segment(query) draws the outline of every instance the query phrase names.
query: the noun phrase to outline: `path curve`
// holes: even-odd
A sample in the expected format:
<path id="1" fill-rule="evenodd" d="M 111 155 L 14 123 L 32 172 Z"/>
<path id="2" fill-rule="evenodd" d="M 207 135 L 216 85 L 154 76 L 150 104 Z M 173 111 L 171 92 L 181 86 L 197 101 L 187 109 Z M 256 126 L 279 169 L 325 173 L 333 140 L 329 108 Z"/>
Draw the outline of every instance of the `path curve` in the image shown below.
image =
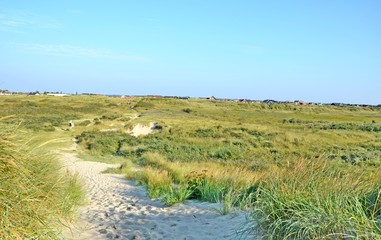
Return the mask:
<path id="1" fill-rule="evenodd" d="M 219 205 L 215 204 L 191 201 L 171 207 L 165 207 L 161 202 L 149 199 L 144 188 L 140 186 L 136 186 L 133 181 L 128 181 L 120 175 L 110 174 L 102 174 L 101 172 L 110 167 L 115 167 L 116 165 L 94 162 L 82 161 L 77 157 L 75 144 L 70 152 L 61 152 L 60 157 L 65 166 L 69 171 L 78 173 L 79 177 L 83 179 L 86 184 L 88 204 L 80 208 L 78 221 L 69 228 L 64 230 L 62 239 L 84 240 L 91 239 L 97 240 L 110 239 L 131 239 L 135 240 L 152 239 L 184 239 L 188 240 L 197 239 L 237 239 L 236 230 L 240 229 L 246 221 L 246 215 L 242 213 L 236 213 L 225 215 L 220 215 L 213 209 Z"/>

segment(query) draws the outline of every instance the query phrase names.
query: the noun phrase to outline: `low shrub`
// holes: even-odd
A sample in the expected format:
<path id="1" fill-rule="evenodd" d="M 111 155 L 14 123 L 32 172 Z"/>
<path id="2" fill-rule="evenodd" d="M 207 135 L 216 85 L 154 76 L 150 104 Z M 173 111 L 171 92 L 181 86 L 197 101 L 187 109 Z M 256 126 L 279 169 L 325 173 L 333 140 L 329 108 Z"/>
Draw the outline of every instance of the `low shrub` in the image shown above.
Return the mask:
<path id="1" fill-rule="evenodd" d="M 187 113 L 191 113 L 192 111 L 192 109 L 188 108 L 186 108 L 182 110 L 183 112 Z"/>
<path id="2" fill-rule="evenodd" d="M 203 170 L 199 171 L 193 171 L 186 175 L 185 178 L 187 189 L 190 193 L 189 195 L 189 199 L 201 199 L 202 197 L 202 190 L 205 186 L 207 183 L 207 170 Z"/>
<path id="3" fill-rule="evenodd" d="M 90 120 L 83 120 L 85 121 L 80 121 L 82 122 L 78 123 L 78 126 L 87 126 L 92 123 L 91 122 Z"/>

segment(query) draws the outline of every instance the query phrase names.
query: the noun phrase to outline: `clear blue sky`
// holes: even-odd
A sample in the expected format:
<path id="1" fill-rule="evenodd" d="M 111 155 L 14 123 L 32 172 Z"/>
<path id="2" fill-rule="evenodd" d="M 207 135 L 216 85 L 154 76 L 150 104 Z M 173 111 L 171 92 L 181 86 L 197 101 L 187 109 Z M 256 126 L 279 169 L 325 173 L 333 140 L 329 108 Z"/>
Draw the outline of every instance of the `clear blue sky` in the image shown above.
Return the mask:
<path id="1" fill-rule="evenodd" d="M 171 0 L 138 0 L 80 1 L 74 0 L 56 1 L 2 0 L 0 4 L 0 88 L 12 91 L 61 91 L 69 93 L 82 92 L 137 95 L 148 94 L 191 96 L 210 96 L 234 98 L 289 100 L 301 99 L 306 101 L 381 104 L 381 1 L 361 0 L 277 1 Z"/>

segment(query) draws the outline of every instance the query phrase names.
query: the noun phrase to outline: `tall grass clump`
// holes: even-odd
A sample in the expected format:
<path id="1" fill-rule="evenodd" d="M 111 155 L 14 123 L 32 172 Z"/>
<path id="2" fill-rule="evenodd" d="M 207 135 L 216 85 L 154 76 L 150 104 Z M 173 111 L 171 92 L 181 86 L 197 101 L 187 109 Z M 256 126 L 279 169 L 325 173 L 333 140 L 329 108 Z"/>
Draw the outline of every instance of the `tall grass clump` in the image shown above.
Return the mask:
<path id="1" fill-rule="evenodd" d="M 168 161 L 165 157 L 158 153 L 152 152 L 143 154 L 137 163 L 136 171 L 131 171 L 132 166 L 130 161 L 125 162 L 117 171 L 118 172 L 127 174 L 129 179 L 134 179 L 146 186 L 148 192 L 151 197 L 162 199 L 167 205 L 171 205 L 182 202 L 188 199 L 222 203 L 221 213 L 226 214 L 236 208 L 247 209 L 251 207 L 253 203 L 256 190 L 253 186 L 257 186 L 257 183 L 263 174 L 254 173 L 244 168 L 233 166 L 228 167 L 217 163 L 207 162 L 198 163 L 194 162 L 189 163 Z"/>
<path id="2" fill-rule="evenodd" d="M 162 194 L 168 192 L 172 190 L 172 180 L 167 171 L 164 170 L 162 171 L 150 167 L 146 167 L 135 174 L 135 179 L 140 183 L 146 186 L 149 196 L 153 198 L 158 198 L 162 196 Z"/>
<path id="3" fill-rule="evenodd" d="M 254 208 L 253 217 L 257 222 L 266 239 L 381 239 L 380 201 L 379 191 L 381 183 L 376 174 L 372 175 L 364 171 L 345 172 L 332 166 L 326 161 L 316 159 L 314 160 L 301 160 L 289 169 L 278 170 L 279 176 L 268 179 L 260 186 Z"/>
<path id="4" fill-rule="evenodd" d="M 37 155 L 25 146 L 25 139 L 20 139 L 20 133 L 17 137 L 12 135 L 18 133 L 17 130 L 12 130 L 1 124 L 0 129 L 0 216 L 0 239 L 58 239 L 59 229 L 63 226 L 59 223 L 63 218 L 68 217 L 73 213 L 74 207 L 82 200 L 82 192 L 79 184 L 75 176 L 71 176 L 67 174 L 59 172 L 60 168 L 55 160 L 49 155 L 40 153 Z"/>

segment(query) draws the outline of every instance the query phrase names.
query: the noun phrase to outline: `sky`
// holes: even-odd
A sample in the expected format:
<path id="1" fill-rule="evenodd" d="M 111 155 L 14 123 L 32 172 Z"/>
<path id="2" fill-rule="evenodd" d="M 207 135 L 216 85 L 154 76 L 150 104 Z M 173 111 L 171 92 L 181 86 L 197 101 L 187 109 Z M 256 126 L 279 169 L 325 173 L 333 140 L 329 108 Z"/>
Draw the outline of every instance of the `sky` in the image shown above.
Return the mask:
<path id="1" fill-rule="evenodd" d="M 70 0 L 60 1 L 0 0 L 0 88 L 12 91 L 44 91 L 72 93 L 91 93 L 131 95 L 166 95 L 177 96 L 235 98 L 287 100 L 301 100 L 315 102 L 337 102 L 371 104 L 381 104 L 381 0 L 321 0 L 317 1 L 297 0 L 272 1 L 242 0 L 231 1 L 221 0 L 112 0 L 104 1 Z"/>

